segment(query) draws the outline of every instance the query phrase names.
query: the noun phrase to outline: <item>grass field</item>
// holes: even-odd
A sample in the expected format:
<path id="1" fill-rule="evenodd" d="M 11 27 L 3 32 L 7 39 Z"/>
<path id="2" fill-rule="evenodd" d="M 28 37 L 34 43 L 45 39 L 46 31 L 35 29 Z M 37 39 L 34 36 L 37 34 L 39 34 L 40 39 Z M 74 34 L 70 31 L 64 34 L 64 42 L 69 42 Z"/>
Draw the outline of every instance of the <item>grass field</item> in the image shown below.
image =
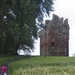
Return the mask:
<path id="1" fill-rule="evenodd" d="M 21 61 L 14 62 L 8 65 L 10 66 L 7 68 L 9 68 L 8 72 L 9 70 L 9 75 L 75 75 L 75 57 L 64 57 L 56 56 L 52 57 L 52 56 L 43 57 L 37 56 L 39 57 L 32 57 L 26 58 L 23 60 L 19 60 Z"/>
<path id="2" fill-rule="evenodd" d="M 1 55 L 0 53 L 0 68 L 2 64 L 2 63 L 12 60 L 14 60 L 18 58 L 24 58 L 24 56 L 14 55 L 15 56 L 9 55 Z"/>

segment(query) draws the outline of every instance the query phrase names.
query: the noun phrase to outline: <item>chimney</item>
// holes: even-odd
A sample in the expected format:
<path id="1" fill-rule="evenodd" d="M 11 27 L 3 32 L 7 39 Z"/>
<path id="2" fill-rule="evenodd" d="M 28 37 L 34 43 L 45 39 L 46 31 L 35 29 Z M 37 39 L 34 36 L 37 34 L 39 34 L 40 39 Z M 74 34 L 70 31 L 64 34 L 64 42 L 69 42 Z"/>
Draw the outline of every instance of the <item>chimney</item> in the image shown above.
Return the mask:
<path id="1" fill-rule="evenodd" d="M 63 18 L 60 19 L 60 24 L 63 25 Z"/>
<path id="2" fill-rule="evenodd" d="M 68 24 L 68 19 L 65 19 L 64 22 L 65 25 Z"/>

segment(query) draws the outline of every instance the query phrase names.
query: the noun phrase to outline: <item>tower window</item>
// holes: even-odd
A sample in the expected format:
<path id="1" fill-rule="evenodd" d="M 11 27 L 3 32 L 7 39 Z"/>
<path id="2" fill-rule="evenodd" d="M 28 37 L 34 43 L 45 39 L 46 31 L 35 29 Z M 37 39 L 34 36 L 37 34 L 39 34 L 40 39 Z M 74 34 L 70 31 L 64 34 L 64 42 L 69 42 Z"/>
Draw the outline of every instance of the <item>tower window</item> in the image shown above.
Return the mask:
<path id="1" fill-rule="evenodd" d="M 54 42 L 51 42 L 51 46 L 54 47 Z"/>

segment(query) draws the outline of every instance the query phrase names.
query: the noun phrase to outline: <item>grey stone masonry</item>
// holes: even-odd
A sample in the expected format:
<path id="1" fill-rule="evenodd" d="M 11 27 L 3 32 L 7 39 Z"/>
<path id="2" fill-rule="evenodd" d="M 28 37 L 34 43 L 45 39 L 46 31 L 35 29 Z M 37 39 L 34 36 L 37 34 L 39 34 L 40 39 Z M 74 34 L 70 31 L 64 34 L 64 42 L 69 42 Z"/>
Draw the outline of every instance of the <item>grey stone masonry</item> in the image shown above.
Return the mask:
<path id="1" fill-rule="evenodd" d="M 53 14 L 53 19 L 51 20 L 46 20 L 45 22 L 45 26 L 46 26 L 43 30 L 39 32 L 40 42 L 40 55 L 44 55 L 57 56 L 68 56 L 69 52 L 69 28 L 68 19 L 65 19 L 65 20 L 61 17 L 60 19 L 57 15 Z"/>

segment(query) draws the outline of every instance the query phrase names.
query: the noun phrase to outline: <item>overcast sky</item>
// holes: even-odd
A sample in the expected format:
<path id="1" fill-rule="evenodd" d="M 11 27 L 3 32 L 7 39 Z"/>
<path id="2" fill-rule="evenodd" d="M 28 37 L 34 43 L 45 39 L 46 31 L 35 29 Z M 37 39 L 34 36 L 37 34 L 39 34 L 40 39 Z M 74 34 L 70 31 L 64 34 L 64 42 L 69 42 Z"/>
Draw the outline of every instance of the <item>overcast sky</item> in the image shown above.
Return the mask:
<path id="1" fill-rule="evenodd" d="M 59 16 L 59 17 L 63 17 L 64 19 L 67 18 L 68 18 L 68 23 L 70 28 L 69 32 L 70 30 L 69 41 L 69 56 L 72 56 L 75 52 L 75 0 L 58 0 L 54 1 L 54 10 L 56 11 L 51 12 L 50 17 L 51 18 L 44 18 L 47 19 L 51 19 L 52 18 L 52 14 L 55 14 Z M 39 55 L 40 45 L 39 44 L 39 40 L 35 42 L 37 42 L 35 45 L 36 49 L 35 47 L 35 51 L 34 54 L 37 55 L 35 54 Z"/>

